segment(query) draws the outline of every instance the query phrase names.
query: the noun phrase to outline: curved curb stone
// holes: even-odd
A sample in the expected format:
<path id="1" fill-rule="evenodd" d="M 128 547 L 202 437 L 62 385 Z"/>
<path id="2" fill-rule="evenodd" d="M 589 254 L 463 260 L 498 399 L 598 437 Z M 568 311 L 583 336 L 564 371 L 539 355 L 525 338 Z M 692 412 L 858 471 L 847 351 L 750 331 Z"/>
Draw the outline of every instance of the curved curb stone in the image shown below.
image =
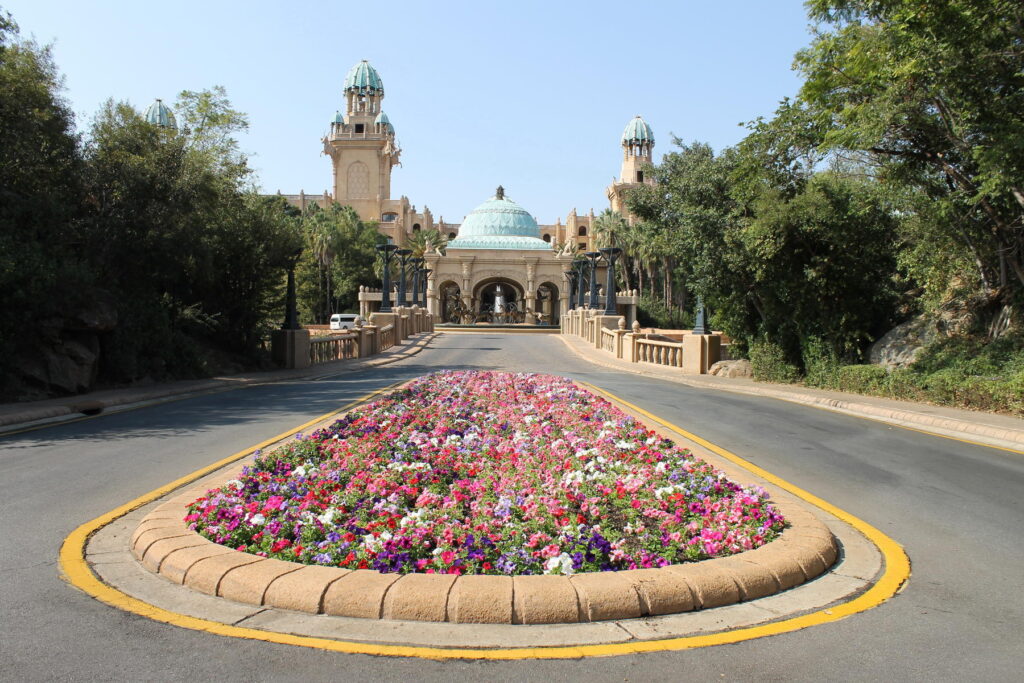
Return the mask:
<path id="1" fill-rule="evenodd" d="M 500 624 L 546 624 L 595 622 L 681 613 L 753 600 L 783 591 L 820 576 L 836 562 L 839 548 L 827 526 L 802 506 L 790 500 L 772 500 L 791 525 L 777 539 L 764 546 L 732 556 L 659 568 L 577 574 L 570 577 L 553 575 L 504 577 L 424 574 L 382 574 L 375 571 L 304 565 L 239 552 L 211 542 L 189 529 L 183 520 L 188 504 L 206 492 L 206 487 L 179 494 L 145 517 L 131 537 L 131 553 L 146 569 L 199 591 L 248 604 L 338 616 L 411 621 Z M 237 476 L 239 466 L 224 474 L 223 482 Z M 677 441 L 679 437 L 653 426 L 653 430 Z M 638 416 L 619 404 L 619 409 L 639 420 Z"/>

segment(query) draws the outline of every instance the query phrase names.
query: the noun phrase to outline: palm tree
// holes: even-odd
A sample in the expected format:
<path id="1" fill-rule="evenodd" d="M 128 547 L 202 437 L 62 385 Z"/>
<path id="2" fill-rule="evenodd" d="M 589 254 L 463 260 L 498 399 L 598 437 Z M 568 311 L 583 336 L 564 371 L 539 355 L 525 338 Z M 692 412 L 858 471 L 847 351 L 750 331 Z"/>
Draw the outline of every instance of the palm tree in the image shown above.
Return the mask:
<path id="1" fill-rule="evenodd" d="M 626 289 L 631 289 L 630 270 L 630 261 L 633 255 L 632 249 L 636 247 L 635 241 L 630 233 L 633 232 L 629 223 L 619 212 L 606 208 L 594 221 L 594 229 L 599 245 L 607 247 L 618 247 L 623 249 L 622 258 L 623 263 L 620 271 L 623 277 L 623 281 Z"/>
<path id="2" fill-rule="evenodd" d="M 448 238 L 436 229 L 431 227 L 431 229 L 414 232 L 407 242 L 406 247 L 412 250 L 412 257 L 421 258 L 424 254 L 435 253 L 444 254 L 448 242 Z"/>

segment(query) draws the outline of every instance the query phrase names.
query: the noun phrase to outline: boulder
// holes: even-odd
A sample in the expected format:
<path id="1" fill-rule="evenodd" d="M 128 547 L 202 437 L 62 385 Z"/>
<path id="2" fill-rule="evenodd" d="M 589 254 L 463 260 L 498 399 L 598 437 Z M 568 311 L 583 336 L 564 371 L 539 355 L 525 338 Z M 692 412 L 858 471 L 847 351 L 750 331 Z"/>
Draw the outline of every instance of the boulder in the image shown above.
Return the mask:
<path id="1" fill-rule="evenodd" d="M 742 359 L 730 360 L 719 361 L 713 364 L 708 371 L 708 374 L 727 378 L 748 377 L 752 377 L 753 373 L 751 364 L 748 360 Z"/>
<path id="2" fill-rule="evenodd" d="M 869 351 L 869 359 L 871 363 L 881 365 L 890 370 L 904 368 L 912 364 L 920 354 L 922 350 L 938 336 L 935 323 L 922 317 L 916 317 L 897 326 L 884 335 L 872 345 Z"/>

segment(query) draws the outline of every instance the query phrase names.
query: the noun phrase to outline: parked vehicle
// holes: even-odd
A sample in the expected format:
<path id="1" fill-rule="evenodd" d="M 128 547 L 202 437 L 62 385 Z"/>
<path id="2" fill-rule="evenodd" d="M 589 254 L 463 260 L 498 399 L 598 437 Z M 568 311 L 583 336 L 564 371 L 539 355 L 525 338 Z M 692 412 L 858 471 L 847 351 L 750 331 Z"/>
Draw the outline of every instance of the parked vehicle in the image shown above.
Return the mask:
<path id="1" fill-rule="evenodd" d="M 358 317 L 358 314 L 333 314 L 330 319 L 330 330 L 346 330 L 351 329 L 355 326 L 355 322 Z"/>

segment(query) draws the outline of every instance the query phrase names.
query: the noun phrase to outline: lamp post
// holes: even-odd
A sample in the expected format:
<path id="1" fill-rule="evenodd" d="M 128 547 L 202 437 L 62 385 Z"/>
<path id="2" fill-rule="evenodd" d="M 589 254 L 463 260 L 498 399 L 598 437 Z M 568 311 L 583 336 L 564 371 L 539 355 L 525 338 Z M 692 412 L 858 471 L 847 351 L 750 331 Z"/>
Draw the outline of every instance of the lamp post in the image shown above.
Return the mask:
<path id="1" fill-rule="evenodd" d="M 399 258 L 400 270 L 400 278 L 399 282 L 397 306 L 402 307 L 407 306 L 406 295 L 406 270 L 409 257 L 413 250 L 409 249 L 399 249 L 396 253 Z"/>
<path id="2" fill-rule="evenodd" d="M 606 304 L 604 314 L 611 316 L 616 315 L 617 311 L 616 306 L 615 273 L 615 263 L 618 257 L 621 253 L 622 249 L 614 247 L 606 247 L 599 250 L 606 260 L 608 264 L 605 290 Z"/>
<path id="3" fill-rule="evenodd" d="M 420 281 L 424 259 L 419 257 L 408 259 L 412 267 L 412 300 L 411 305 L 414 306 L 420 305 L 419 297 Z"/>
<path id="4" fill-rule="evenodd" d="M 601 252 L 587 252 L 583 254 L 589 261 L 590 272 L 589 277 L 590 292 L 589 295 L 589 308 L 596 310 L 598 306 L 598 290 L 596 276 L 596 261 L 601 257 Z"/>
<path id="5" fill-rule="evenodd" d="M 566 273 L 569 284 L 568 301 L 568 305 L 569 309 L 575 309 L 576 287 L 577 287 L 576 282 L 578 274 L 574 269 L 570 268 Z"/>
<path id="6" fill-rule="evenodd" d="M 693 334 L 706 335 L 713 334 L 707 323 L 707 310 L 704 304 L 703 296 L 699 293 L 696 308 L 696 321 L 693 330 Z"/>
<path id="7" fill-rule="evenodd" d="M 390 293 L 391 289 L 390 274 L 390 265 L 395 251 L 399 248 L 395 245 L 391 244 L 376 245 L 376 248 L 381 255 L 383 267 L 382 280 L 382 296 L 381 305 L 379 312 L 384 313 L 388 313 L 392 312 Z"/>
<path id="8" fill-rule="evenodd" d="M 421 299 L 423 308 L 428 309 L 427 293 L 428 285 L 428 279 L 433 270 L 428 268 L 422 268 L 421 272 L 422 274 L 421 284 L 422 290 L 422 297 Z"/>
<path id="9" fill-rule="evenodd" d="M 302 328 L 298 321 L 296 300 L 295 267 L 303 249 L 299 248 L 292 253 L 293 258 L 288 263 L 288 268 L 285 319 L 281 326 L 281 330 L 297 330 Z"/>
<path id="10" fill-rule="evenodd" d="M 574 266 L 577 274 L 576 296 L 577 300 L 577 308 L 582 309 L 584 306 L 584 297 L 587 262 L 585 259 L 581 259 L 574 262 Z"/>

